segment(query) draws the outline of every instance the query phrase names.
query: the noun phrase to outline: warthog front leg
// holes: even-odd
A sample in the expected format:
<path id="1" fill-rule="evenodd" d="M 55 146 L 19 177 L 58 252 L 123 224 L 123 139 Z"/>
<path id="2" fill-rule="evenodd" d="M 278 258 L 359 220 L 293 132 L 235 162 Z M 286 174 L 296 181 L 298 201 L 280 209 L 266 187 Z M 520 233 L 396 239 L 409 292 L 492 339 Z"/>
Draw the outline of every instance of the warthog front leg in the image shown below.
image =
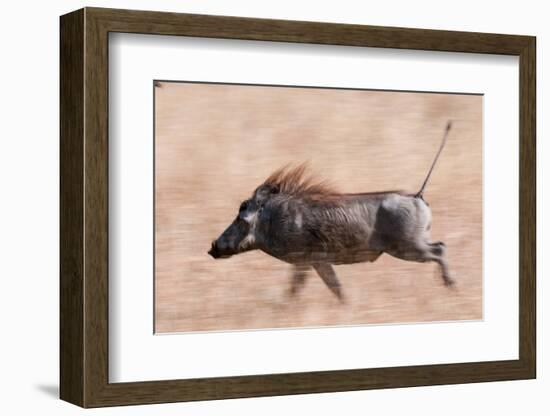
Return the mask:
<path id="1" fill-rule="evenodd" d="M 336 274 L 333 268 L 330 264 L 326 263 L 317 263 L 312 265 L 316 271 L 326 285 L 339 300 L 343 302 L 344 300 L 342 292 L 340 283 L 337 278 Z"/>
<path id="2" fill-rule="evenodd" d="M 290 296 L 295 296 L 300 290 L 304 285 L 310 266 L 300 265 L 294 265 L 293 270 L 293 274 L 291 278 L 291 284 L 289 292 Z"/>

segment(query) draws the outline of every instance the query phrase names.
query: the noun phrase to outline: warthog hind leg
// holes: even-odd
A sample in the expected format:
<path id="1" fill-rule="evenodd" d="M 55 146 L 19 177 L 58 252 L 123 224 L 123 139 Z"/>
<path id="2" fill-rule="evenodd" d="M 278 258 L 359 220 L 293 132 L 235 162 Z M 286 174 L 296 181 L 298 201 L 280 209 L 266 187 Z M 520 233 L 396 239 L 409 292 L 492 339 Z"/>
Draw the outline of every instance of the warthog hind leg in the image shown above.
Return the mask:
<path id="1" fill-rule="evenodd" d="M 429 243 L 431 253 L 434 257 L 433 261 L 437 262 L 440 265 L 442 273 L 442 277 L 444 281 L 445 285 L 450 286 L 456 282 L 450 276 L 449 268 L 446 256 L 446 247 L 444 243 L 440 241 L 433 243 Z"/>
<path id="2" fill-rule="evenodd" d="M 337 278 L 336 274 L 333 268 L 330 264 L 326 263 L 318 263 L 313 265 L 314 268 L 326 285 L 338 299 L 343 303 L 344 299 L 340 283 Z"/>
<path id="3" fill-rule="evenodd" d="M 450 275 L 448 263 L 446 257 L 446 248 L 443 242 L 420 242 L 416 244 L 408 244 L 405 246 L 399 246 L 390 250 L 387 250 L 387 253 L 397 258 L 409 261 L 422 262 L 432 261 L 438 263 L 440 266 L 444 283 L 448 286 L 453 285 L 454 281 Z"/>

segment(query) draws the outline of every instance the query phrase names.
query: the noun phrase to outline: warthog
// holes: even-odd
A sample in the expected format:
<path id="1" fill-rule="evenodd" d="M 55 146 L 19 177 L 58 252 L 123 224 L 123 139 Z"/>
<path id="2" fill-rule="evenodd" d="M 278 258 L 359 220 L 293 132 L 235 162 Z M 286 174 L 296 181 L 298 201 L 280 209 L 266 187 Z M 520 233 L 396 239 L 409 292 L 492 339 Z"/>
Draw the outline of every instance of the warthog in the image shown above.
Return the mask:
<path id="1" fill-rule="evenodd" d="M 242 202 L 235 219 L 224 232 L 213 242 L 208 254 L 215 258 L 225 258 L 252 250 L 260 250 L 295 267 L 289 292 L 294 295 L 304 283 L 308 270 L 314 269 L 332 292 L 342 301 L 343 295 L 333 265 L 376 261 L 383 252 L 403 260 L 418 262 L 436 262 L 440 266 L 444 283 L 448 286 L 452 284 L 443 241 L 430 241 L 431 210 L 423 198 L 423 192 L 435 164 L 444 146 L 451 124 L 447 127 L 440 147 L 420 191 L 415 194 L 392 191 L 369 193 L 339 193 L 323 182 L 318 182 L 306 174 L 306 166 L 302 165 L 292 168 L 285 167 L 274 172 L 255 190 L 250 198 Z"/>

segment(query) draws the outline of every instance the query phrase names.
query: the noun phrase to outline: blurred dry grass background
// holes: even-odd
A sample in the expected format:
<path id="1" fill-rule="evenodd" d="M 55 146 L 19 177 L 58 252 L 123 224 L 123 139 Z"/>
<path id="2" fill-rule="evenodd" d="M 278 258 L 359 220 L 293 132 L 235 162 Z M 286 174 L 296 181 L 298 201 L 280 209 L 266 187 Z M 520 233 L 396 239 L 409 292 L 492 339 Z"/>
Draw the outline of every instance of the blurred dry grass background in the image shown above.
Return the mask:
<path id="1" fill-rule="evenodd" d="M 155 332 L 172 332 L 460 320 L 482 319 L 482 96 L 465 95 L 173 83 L 163 82 L 155 90 L 156 116 L 156 214 Z M 418 190 L 435 155 L 448 119 L 455 121 L 448 141 L 425 193 L 433 213 L 432 238 L 447 243 L 451 272 L 458 282 L 455 290 L 444 287 L 436 264 L 405 262 L 383 254 L 376 263 L 335 266 L 348 302 L 341 305 L 315 274 L 311 273 L 301 294 L 292 300 L 287 296 L 291 267 L 256 250 L 225 260 L 214 260 L 206 254 L 210 244 L 234 219 L 240 203 L 275 169 L 290 162 L 310 161 L 314 171 L 346 193 L 398 189 L 414 192 Z"/>

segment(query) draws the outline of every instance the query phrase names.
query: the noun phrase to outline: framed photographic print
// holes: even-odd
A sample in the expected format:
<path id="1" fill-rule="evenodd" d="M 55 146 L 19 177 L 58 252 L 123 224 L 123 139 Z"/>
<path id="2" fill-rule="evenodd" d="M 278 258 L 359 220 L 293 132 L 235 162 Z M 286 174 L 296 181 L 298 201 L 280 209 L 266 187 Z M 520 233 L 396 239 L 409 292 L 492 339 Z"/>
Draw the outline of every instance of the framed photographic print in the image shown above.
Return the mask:
<path id="1" fill-rule="evenodd" d="M 535 291 L 535 37 L 91 8 L 61 16 L 61 213 L 60 398 L 83 407 L 92 407 L 525 379 L 536 376 Z"/>

